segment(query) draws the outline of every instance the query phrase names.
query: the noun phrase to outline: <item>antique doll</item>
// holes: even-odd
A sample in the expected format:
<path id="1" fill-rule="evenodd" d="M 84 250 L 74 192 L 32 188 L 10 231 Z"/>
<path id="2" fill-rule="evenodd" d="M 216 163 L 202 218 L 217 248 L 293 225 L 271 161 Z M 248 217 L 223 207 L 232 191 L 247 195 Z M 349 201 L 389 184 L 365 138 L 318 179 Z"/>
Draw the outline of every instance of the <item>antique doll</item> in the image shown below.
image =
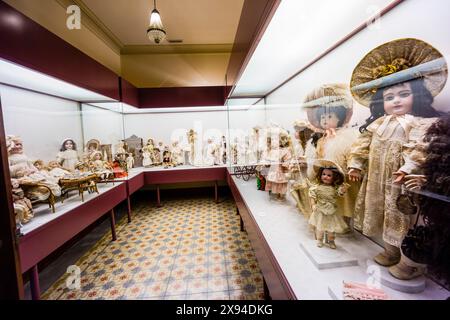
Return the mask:
<path id="1" fill-rule="evenodd" d="M 121 161 L 116 160 L 114 161 L 113 162 L 111 168 L 112 173 L 114 174 L 114 178 L 124 178 L 128 176 L 128 174 L 124 169 L 120 162 Z"/>
<path id="2" fill-rule="evenodd" d="M 83 157 L 84 158 L 83 161 L 88 162 L 89 162 L 92 154 L 97 151 L 100 151 L 100 141 L 96 139 L 90 139 L 86 144 L 86 149 L 85 153 Z"/>
<path id="3" fill-rule="evenodd" d="M 133 156 L 132 153 L 128 153 L 128 155 L 126 159 L 127 169 L 129 171 L 134 167 L 134 163 L 135 161 Z"/>
<path id="4" fill-rule="evenodd" d="M 57 155 L 56 159 L 62 166 L 64 168 L 70 171 L 71 171 L 75 170 L 75 166 L 78 162 L 79 160 L 76 143 L 71 139 L 65 139 L 62 144 L 60 150 L 60 151 Z"/>
<path id="5" fill-rule="evenodd" d="M 125 143 L 122 141 L 121 141 L 117 144 L 116 149 L 116 154 L 125 154 L 127 153 L 124 147 L 125 147 Z"/>
<path id="6" fill-rule="evenodd" d="M 158 144 L 158 147 L 157 147 L 160 152 L 159 155 L 159 163 L 162 164 L 163 162 L 163 153 L 165 149 L 163 142 L 160 141 Z"/>
<path id="7" fill-rule="evenodd" d="M 401 247 L 401 257 L 399 263 L 389 268 L 390 275 L 402 280 L 410 280 L 423 274 L 427 267 L 428 273 L 437 277 L 444 282 L 448 289 L 450 285 L 450 166 L 450 114 L 443 116 L 430 126 L 422 141 L 428 144 L 425 150 L 426 157 L 417 174 L 405 176 L 405 185 L 418 209 L 418 216 L 413 218 L 417 223 L 410 229 L 411 234 L 403 239 Z"/>
<path id="8" fill-rule="evenodd" d="M 180 143 L 176 140 L 172 142 L 172 146 L 171 150 L 172 156 L 172 162 L 174 166 L 181 165 L 185 164 L 184 163 L 184 160 L 183 151 L 179 144 Z"/>
<path id="9" fill-rule="evenodd" d="M 31 201 L 25 197 L 25 193 L 20 187 L 19 181 L 16 179 L 11 179 L 13 203 L 14 205 L 14 210 L 16 217 L 17 222 L 20 224 L 24 224 L 29 222 L 34 216 Z"/>
<path id="10" fill-rule="evenodd" d="M 266 191 L 270 191 L 273 195 L 277 195 L 277 200 L 284 200 L 287 192 L 288 180 L 286 175 L 287 175 L 292 155 L 290 146 L 291 144 L 289 135 L 287 131 L 281 128 L 274 127 L 269 131 L 270 137 L 271 135 L 272 148 L 268 154 L 267 160 L 271 164 L 266 179 Z"/>
<path id="11" fill-rule="evenodd" d="M 162 162 L 162 155 L 161 152 L 163 151 L 158 148 L 160 147 L 154 146 L 152 150 L 152 165 L 157 166 L 161 164 Z"/>
<path id="12" fill-rule="evenodd" d="M 8 153 L 8 158 L 11 178 L 17 178 L 21 184 L 22 182 L 39 183 L 46 186 L 50 189 L 54 196 L 58 196 L 62 193 L 60 187 L 55 180 L 49 178 L 40 173 L 38 169 L 33 164 L 29 158 L 23 153 L 23 143 L 21 138 L 14 136 L 8 136 L 6 140 L 10 140 L 10 149 Z M 30 200 L 44 200 L 49 197 L 50 193 L 47 188 L 40 188 L 37 186 L 36 188 L 32 188 L 31 193 L 34 197 Z"/>
<path id="13" fill-rule="evenodd" d="M 112 173 L 112 168 L 110 164 L 106 161 L 104 161 L 101 152 L 96 151 L 98 152 L 95 152 L 91 155 L 90 168 L 92 172 L 96 174 L 103 180 L 109 178 Z"/>
<path id="14" fill-rule="evenodd" d="M 447 67 L 440 53 L 428 44 L 416 39 L 400 39 L 384 44 L 368 53 L 354 70 L 351 83 L 353 97 L 361 104 L 370 107 L 371 115 L 360 129 L 361 134 L 352 147 L 348 166 L 350 179 L 357 181 L 364 177 L 355 208 L 355 228 L 360 229 L 366 236 L 374 236 L 381 233 L 384 243 L 384 251 L 373 258 L 377 263 L 384 266 L 393 266 L 400 261 L 400 246 L 411 222 L 411 217 L 400 212 L 397 207 L 396 201 L 400 193 L 400 187 L 405 175 L 415 173 L 425 158 L 423 152 L 427 146 L 420 142 L 423 135 L 439 114 L 432 106 L 433 98 L 444 87 L 447 76 Z M 417 66 L 432 61 L 443 61 L 445 68 L 428 74 L 425 69 L 417 73 Z M 423 76 L 416 78 L 418 74 Z"/>
<path id="15" fill-rule="evenodd" d="M 189 146 L 189 164 L 194 165 L 195 165 L 196 161 L 195 148 L 195 144 L 197 137 L 197 133 L 192 129 L 190 129 L 187 133 L 188 142 Z"/>
<path id="16" fill-rule="evenodd" d="M 309 164 L 307 171 L 310 180 L 314 174 L 311 163 L 316 159 L 327 159 L 337 163 L 346 173 L 348 170 L 348 163 L 349 153 L 352 145 L 359 136 L 359 132 L 356 128 L 346 127 L 352 116 L 353 105 L 353 101 L 349 93 L 348 87 L 343 84 L 326 84 L 316 88 L 307 94 L 304 103 L 309 121 L 316 131 L 324 133 L 316 142 L 316 147 L 311 150 L 311 143 L 305 155 Z M 356 198 L 359 188 L 359 182 L 345 180 L 350 186 L 345 196 L 338 199 L 338 206 L 337 211 L 339 215 L 343 216 L 347 224 L 350 225 L 353 216 Z M 346 231 L 350 231 L 349 227 Z"/>
<path id="17" fill-rule="evenodd" d="M 165 148 L 164 146 L 163 157 L 162 163 L 164 167 L 165 168 L 169 168 L 167 167 L 172 166 L 172 155 L 170 151 L 168 146 L 166 146 Z"/>
<path id="18" fill-rule="evenodd" d="M 271 139 L 270 135 L 266 137 L 266 147 L 263 151 L 259 163 L 255 168 L 257 181 L 257 190 L 265 191 L 266 182 L 266 178 L 269 171 L 270 166 L 270 162 L 268 159 L 270 153 L 271 147 Z"/>
<path id="19" fill-rule="evenodd" d="M 212 138 L 208 138 L 207 143 L 205 150 L 204 161 L 204 165 L 211 166 L 215 165 L 216 163 L 216 146 L 214 143 Z"/>
<path id="20" fill-rule="evenodd" d="M 149 145 L 142 147 L 142 149 L 143 163 L 142 163 L 144 167 L 149 167 L 153 164 L 152 159 L 152 152 L 151 154 L 150 148 L 153 148 Z"/>
<path id="21" fill-rule="evenodd" d="M 71 176 L 71 172 L 70 172 L 62 167 L 57 161 L 50 161 L 48 164 L 47 169 L 49 174 L 53 177 L 58 180 L 62 178 L 66 178 Z"/>
<path id="22" fill-rule="evenodd" d="M 293 158 L 289 169 L 291 173 L 291 180 L 290 193 L 296 202 L 298 209 L 302 212 L 305 217 L 309 218 L 311 211 L 310 200 L 308 192 L 308 185 L 306 179 L 307 178 L 306 171 L 306 161 L 304 153 L 307 141 L 309 140 L 313 132 L 308 121 L 302 120 L 298 120 L 294 122 L 295 138 L 292 148 Z"/>
<path id="23" fill-rule="evenodd" d="M 309 194 L 311 201 L 312 212 L 309 220 L 309 224 L 314 227 L 318 247 L 322 247 L 324 243 L 324 237 L 327 239 L 326 244 L 333 249 L 337 249 L 334 241 L 336 233 L 341 233 L 346 230 L 347 226 L 344 220 L 337 212 L 337 199 L 345 194 L 348 185 L 344 183 L 344 172 L 340 169 L 338 165 L 331 161 L 327 160 L 316 160 L 313 165 L 316 172 L 316 184 L 312 184 L 309 189 Z"/>
<path id="24" fill-rule="evenodd" d="M 227 148 L 226 137 L 224 136 L 222 136 L 220 146 L 220 159 L 222 164 L 227 164 Z"/>

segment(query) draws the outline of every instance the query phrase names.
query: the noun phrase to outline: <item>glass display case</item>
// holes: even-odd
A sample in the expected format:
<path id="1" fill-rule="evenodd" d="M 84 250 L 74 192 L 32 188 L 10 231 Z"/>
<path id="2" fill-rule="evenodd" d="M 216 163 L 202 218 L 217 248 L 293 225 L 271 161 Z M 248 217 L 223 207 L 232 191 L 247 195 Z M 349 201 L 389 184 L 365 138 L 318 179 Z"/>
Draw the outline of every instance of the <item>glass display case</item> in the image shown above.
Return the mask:
<path id="1" fill-rule="evenodd" d="M 448 297 L 448 253 L 448 224 L 450 216 L 438 212 L 449 212 L 448 175 L 448 141 L 450 89 L 447 80 L 450 48 L 443 38 L 420 27 L 406 30 L 394 27 L 393 16 L 400 20 L 408 12 L 421 12 L 419 7 L 428 5 L 414 2 L 396 8 L 394 13 L 381 19 L 382 28 L 366 28 L 353 38 L 347 38 L 318 59 L 311 62 L 304 59 L 307 53 L 294 41 L 274 46 L 277 31 L 289 21 L 290 12 L 296 12 L 292 1 L 281 4 L 228 101 L 229 127 L 242 133 L 243 138 L 230 141 L 232 155 L 229 170 L 240 194 L 254 218 L 296 296 L 307 299 L 387 298 L 394 299 L 436 299 Z M 240 105 L 244 110 L 242 119 L 236 112 L 236 102 L 242 96 L 260 96 L 251 106 Z M 286 60 L 276 58 L 268 72 L 269 82 L 261 74 L 262 66 L 273 62 L 266 57 L 287 57 L 279 47 L 293 49 Z M 277 86 L 272 79 L 282 75 Z M 319 41 L 309 51 L 323 44 Z M 271 81 L 274 87 L 264 88 Z M 427 21 L 432 17 L 421 17 Z"/>

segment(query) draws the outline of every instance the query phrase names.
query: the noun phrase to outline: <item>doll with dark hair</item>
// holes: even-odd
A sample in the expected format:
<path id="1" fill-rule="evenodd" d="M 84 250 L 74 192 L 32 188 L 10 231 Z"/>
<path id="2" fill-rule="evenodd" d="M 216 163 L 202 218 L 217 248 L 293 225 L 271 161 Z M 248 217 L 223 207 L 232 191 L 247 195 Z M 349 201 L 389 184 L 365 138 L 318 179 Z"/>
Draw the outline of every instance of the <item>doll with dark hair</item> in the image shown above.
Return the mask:
<path id="1" fill-rule="evenodd" d="M 316 160 L 314 166 L 316 173 L 316 180 L 317 184 L 312 184 L 309 189 L 309 194 L 311 201 L 312 213 L 309 219 L 309 224 L 314 227 L 318 247 L 322 247 L 324 243 L 324 237 L 327 239 L 326 244 L 333 249 L 337 249 L 334 241 L 336 232 L 341 233 L 345 231 L 347 227 L 346 223 L 341 216 L 337 214 L 337 198 L 345 195 L 348 184 L 344 184 L 344 173 L 336 164 L 331 161 L 325 160 Z"/>
<path id="2" fill-rule="evenodd" d="M 353 73 L 351 83 L 353 96 L 360 104 L 370 107 L 371 115 L 361 129 L 361 135 L 352 147 L 348 173 L 352 181 L 363 179 L 355 208 L 354 226 L 368 236 L 376 236 L 381 234 L 384 242 L 384 251 L 374 257 L 375 262 L 383 266 L 393 266 L 400 262 L 400 245 L 407 232 L 411 222 L 411 216 L 403 214 L 397 207 L 397 201 L 405 175 L 417 173 L 424 158 L 423 152 L 427 145 L 421 138 L 439 114 L 432 107 L 433 97 L 441 91 L 445 84 L 447 76 L 447 67 L 427 73 L 421 65 L 444 58 L 438 51 L 425 42 L 415 39 L 400 39 L 385 44 L 373 50 L 358 64 Z M 420 73 L 416 71 L 418 66 L 422 68 Z M 417 79 L 417 73 L 424 75 Z"/>
<path id="3" fill-rule="evenodd" d="M 306 108 L 309 121 L 316 131 L 323 134 L 317 137 L 315 146 L 314 144 L 315 139 L 312 140 L 306 149 L 305 154 L 308 165 L 307 174 L 310 179 L 314 177 L 314 172 L 312 164 L 315 159 L 327 159 L 336 163 L 346 172 L 348 169 L 348 158 L 352 143 L 358 138 L 359 133 L 357 129 L 348 126 L 353 113 L 353 103 L 348 86 L 340 83 L 334 83 L 330 84 L 325 84 L 315 88 L 308 93 L 304 100 L 304 107 Z M 346 195 L 337 199 L 337 213 L 342 216 L 348 225 L 348 228 L 344 232 L 350 231 L 351 220 L 353 216 L 355 204 L 359 187 L 359 182 L 344 181 L 350 184 Z"/>
<path id="4" fill-rule="evenodd" d="M 61 164 L 63 168 L 71 171 L 75 171 L 75 167 L 79 160 L 76 143 L 75 143 L 73 139 L 65 139 L 62 143 L 61 148 L 60 146 L 60 151 L 57 155 L 57 161 Z"/>
<path id="5" fill-rule="evenodd" d="M 405 177 L 405 187 L 414 194 L 418 190 L 415 202 L 418 206 L 419 220 L 423 222 L 415 225 L 412 233 L 417 236 L 421 234 L 428 235 L 419 239 L 407 236 L 403 241 L 401 247 L 402 254 L 400 262 L 396 265 L 389 268 L 389 272 L 395 277 L 404 280 L 412 279 L 424 273 L 426 264 L 430 272 L 443 280 L 448 288 L 450 284 L 450 115 L 445 115 L 430 126 L 423 140 L 429 144 L 425 150 L 426 158 L 421 168 L 423 175 L 409 175 Z"/>

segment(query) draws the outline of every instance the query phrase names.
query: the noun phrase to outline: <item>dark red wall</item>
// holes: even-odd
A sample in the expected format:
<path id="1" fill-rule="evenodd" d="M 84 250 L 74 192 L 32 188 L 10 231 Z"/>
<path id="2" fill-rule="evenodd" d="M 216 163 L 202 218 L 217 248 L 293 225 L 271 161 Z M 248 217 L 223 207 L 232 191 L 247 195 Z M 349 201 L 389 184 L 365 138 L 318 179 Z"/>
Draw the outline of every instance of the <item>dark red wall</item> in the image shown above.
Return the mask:
<path id="1" fill-rule="evenodd" d="M 125 103 L 135 107 L 139 107 L 139 90 L 130 83 L 121 77 L 119 80 L 120 81 L 121 95 L 121 101 Z"/>
<path id="2" fill-rule="evenodd" d="M 0 58 L 8 60 L 81 87 L 117 100 L 119 100 L 119 95 L 118 76 L 113 72 L 68 43 L 2 1 L 0 1 Z"/>
<path id="3" fill-rule="evenodd" d="M 140 108 L 178 107 L 201 106 L 211 106 L 224 105 L 226 95 L 229 89 L 223 86 L 206 86 L 202 87 L 184 87 L 162 88 L 139 88 L 139 102 Z"/>

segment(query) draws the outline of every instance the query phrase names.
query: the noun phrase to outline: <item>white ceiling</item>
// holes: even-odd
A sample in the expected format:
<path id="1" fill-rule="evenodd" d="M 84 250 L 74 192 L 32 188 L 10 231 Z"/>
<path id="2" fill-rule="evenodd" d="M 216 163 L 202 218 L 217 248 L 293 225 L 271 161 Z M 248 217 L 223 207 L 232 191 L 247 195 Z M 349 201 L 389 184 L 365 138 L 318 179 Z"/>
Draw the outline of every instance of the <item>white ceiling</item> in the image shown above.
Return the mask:
<path id="1" fill-rule="evenodd" d="M 182 39 L 184 44 L 226 44 L 233 43 L 239 20 L 244 0 L 156 0 L 156 6 L 161 16 L 163 25 L 167 33 L 167 39 Z M 150 13 L 153 9 L 153 0 L 81 0 L 108 29 L 125 45 L 151 45 L 145 31 L 149 24 Z"/>
<path id="2" fill-rule="evenodd" d="M 282 0 L 269 25 L 232 93 L 232 97 L 245 96 L 263 96 L 275 88 L 351 32 L 360 25 L 374 16 L 376 12 L 386 7 L 392 0 L 317 0 L 313 1 L 297 0 Z"/>

